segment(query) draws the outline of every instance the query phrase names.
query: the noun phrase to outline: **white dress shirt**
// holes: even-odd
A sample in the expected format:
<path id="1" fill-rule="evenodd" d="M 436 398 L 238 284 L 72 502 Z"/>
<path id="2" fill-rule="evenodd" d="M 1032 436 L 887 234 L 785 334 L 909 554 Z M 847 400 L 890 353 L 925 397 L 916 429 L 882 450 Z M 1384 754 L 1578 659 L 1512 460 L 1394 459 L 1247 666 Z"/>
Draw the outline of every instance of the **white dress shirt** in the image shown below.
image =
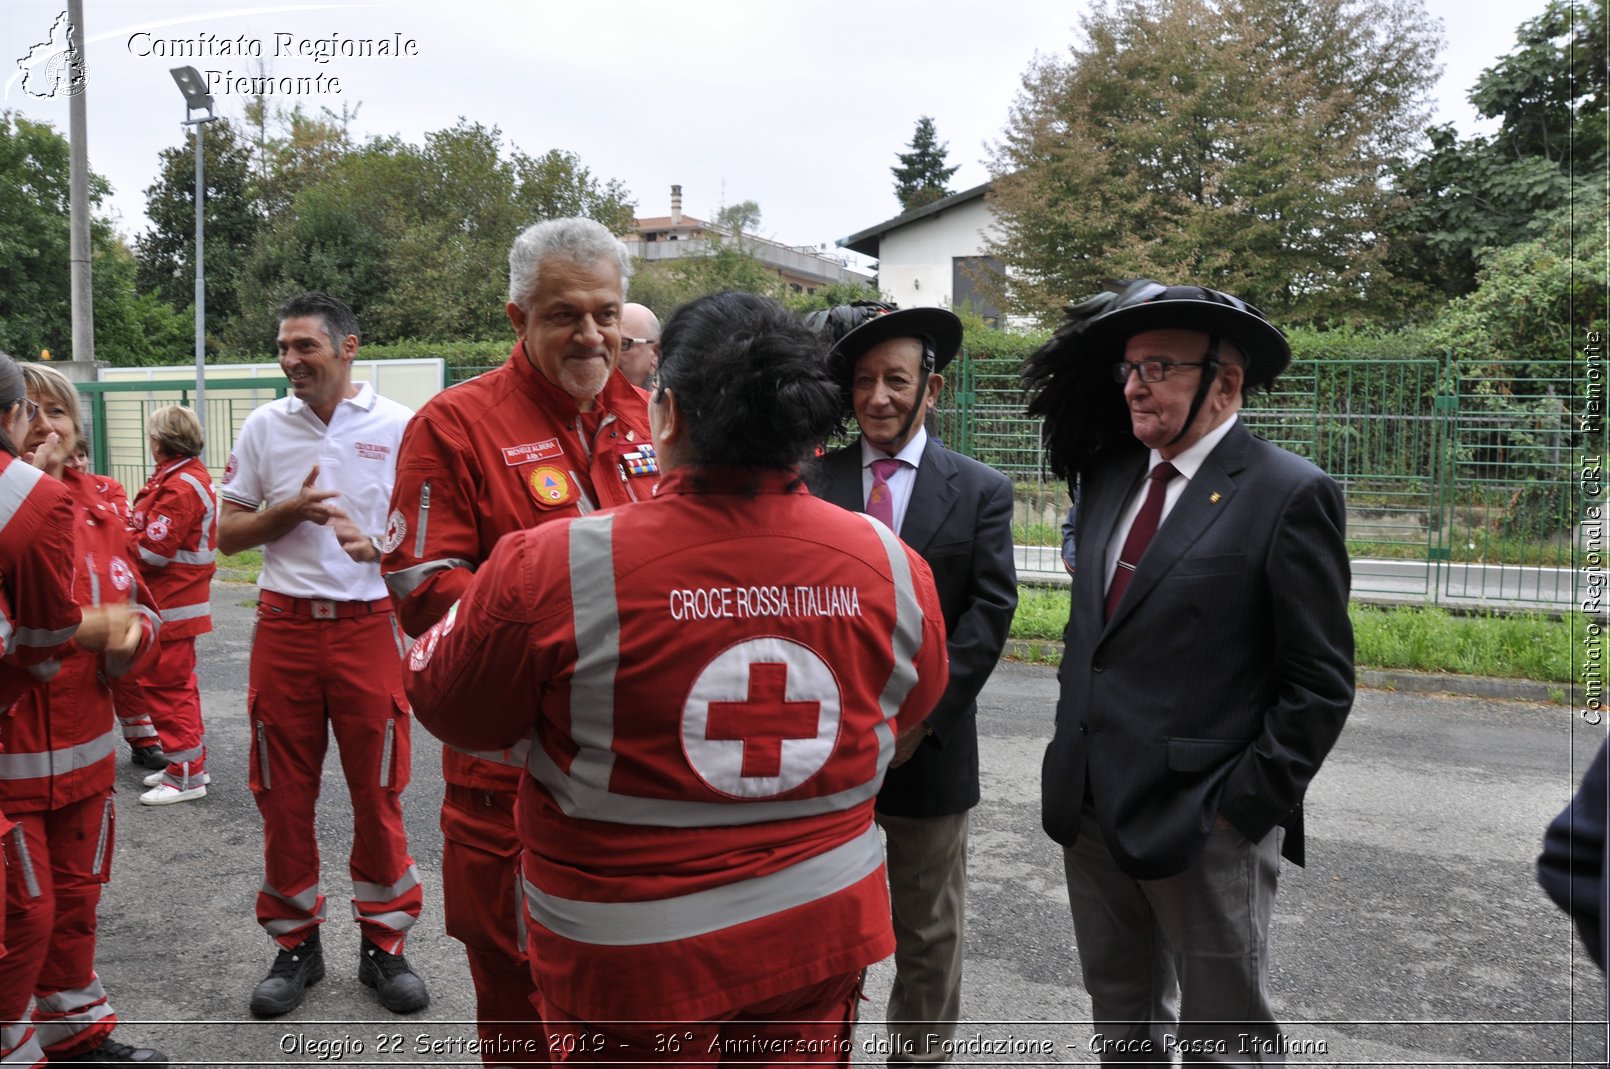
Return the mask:
<path id="1" fill-rule="evenodd" d="M 927 440 L 926 428 L 919 424 L 916 434 L 893 458 L 903 461 L 902 465 L 886 479 L 891 497 L 891 508 L 894 532 L 899 535 L 911 497 L 916 474 Z M 871 465 L 874 460 L 890 459 L 890 454 L 871 445 L 863 435 L 860 440 L 863 475 L 863 507 L 869 497 L 874 481 Z"/>

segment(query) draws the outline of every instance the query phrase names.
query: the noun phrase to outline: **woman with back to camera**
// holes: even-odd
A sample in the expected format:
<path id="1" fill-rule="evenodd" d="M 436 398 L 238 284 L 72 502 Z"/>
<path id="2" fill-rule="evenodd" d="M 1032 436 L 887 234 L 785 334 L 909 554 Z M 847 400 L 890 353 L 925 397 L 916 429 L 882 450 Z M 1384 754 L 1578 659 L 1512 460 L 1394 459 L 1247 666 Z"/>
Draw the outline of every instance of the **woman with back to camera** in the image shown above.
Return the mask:
<path id="1" fill-rule="evenodd" d="M 147 419 L 147 442 L 156 469 L 134 499 L 129 523 L 140 573 L 161 608 L 160 657 L 138 678 L 125 677 L 114 688 L 119 716 L 149 718 L 157 731 L 166 767 L 147 776 L 141 804 L 159 806 L 205 797 L 209 781 L 196 668 L 195 638 L 210 631 L 210 584 L 215 568 L 218 516 L 212 479 L 200 457 L 203 447 L 202 427 L 193 409 L 175 405 L 156 409 Z"/>
<path id="2" fill-rule="evenodd" d="M 479 572 L 465 599 L 415 644 L 407 684 L 419 721 L 451 745 L 485 751 L 535 735 L 519 804 L 530 957 L 553 1056 L 592 1065 L 636 1060 L 849 1063 L 852 1016 L 862 970 L 894 949 L 880 844 L 871 803 L 903 735 L 917 731 L 948 679 L 942 618 L 928 566 L 879 524 L 809 496 L 797 467 L 837 421 L 840 401 L 819 339 L 770 299 L 726 292 L 689 302 L 668 321 L 648 410 L 662 479 L 654 499 L 507 536 Z M 469 696 L 484 716 L 452 718 Z"/>
<path id="3" fill-rule="evenodd" d="M 31 997 L 33 1029 L 6 1034 L 7 1061 L 25 1065 L 63 1062 L 167 1066 L 165 1054 L 127 1045 L 110 1038 L 118 1020 L 94 971 L 96 915 L 103 885 L 109 878 L 116 829 L 112 791 L 119 737 L 109 691 L 102 679 L 140 670 L 155 655 L 158 624 L 154 603 L 133 567 L 123 513 L 101 482 L 66 465 L 82 430 L 75 388 L 59 371 L 32 363 L 22 367 L 29 399 L 38 407 L 23 443 L 24 457 L 65 486 L 71 497 L 72 545 L 60 548 L 74 569 L 73 590 L 84 618 L 54 677 L 20 697 L 0 726 L 0 806 L 19 826 L 4 838 L 7 886 L 5 925 L 7 955 L 0 957 L 0 1020 L 20 1030 Z"/>

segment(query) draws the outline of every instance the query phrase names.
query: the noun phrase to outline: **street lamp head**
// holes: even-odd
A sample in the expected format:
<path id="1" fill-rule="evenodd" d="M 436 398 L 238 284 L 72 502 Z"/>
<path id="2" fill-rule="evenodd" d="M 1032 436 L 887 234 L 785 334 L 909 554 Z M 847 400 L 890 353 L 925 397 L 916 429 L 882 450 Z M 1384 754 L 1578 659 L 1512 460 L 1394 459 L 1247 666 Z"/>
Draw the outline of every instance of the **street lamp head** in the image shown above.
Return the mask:
<path id="1" fill-rule="evenodd" d="M 170 73 L 186 100 L 187 112 L 187 121 L 192 110 L 205 109 L 209 119 L 213 117 L 214 97 L 206 92 L 206 84 L 199 71 L 193 66 L 170 68 Z"/>

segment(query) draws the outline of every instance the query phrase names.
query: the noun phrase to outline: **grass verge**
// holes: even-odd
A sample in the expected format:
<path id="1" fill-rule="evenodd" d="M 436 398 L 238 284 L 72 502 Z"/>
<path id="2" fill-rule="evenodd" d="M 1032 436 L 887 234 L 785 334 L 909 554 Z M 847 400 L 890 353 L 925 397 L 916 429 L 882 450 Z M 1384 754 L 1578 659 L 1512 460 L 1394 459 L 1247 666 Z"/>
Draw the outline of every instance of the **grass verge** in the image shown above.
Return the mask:
<path id="1" fill-rule="evenodd" d="M 1440 673 L 1523 679 L 1567 684 L 1573 679 L 1571 624 L 1538 614 L 1500 615 L 1456 615 L 1435 607 L 1404 607 L 1382 608 L 1354 604 L 1349 608 L 1355 635 L 1355 662 L 1360 668 L 1401 669 Z M 1026 587 L 1020 587 L 1018 608 L 1010 636 L 1032 643 L 1060 640 L 1068 615 L 1068 591 L 1064 588 Z M 1042 655 L 1025 658 L 1055 664 L 1061 655 L 1055 647 L 1038 647 Z"/>

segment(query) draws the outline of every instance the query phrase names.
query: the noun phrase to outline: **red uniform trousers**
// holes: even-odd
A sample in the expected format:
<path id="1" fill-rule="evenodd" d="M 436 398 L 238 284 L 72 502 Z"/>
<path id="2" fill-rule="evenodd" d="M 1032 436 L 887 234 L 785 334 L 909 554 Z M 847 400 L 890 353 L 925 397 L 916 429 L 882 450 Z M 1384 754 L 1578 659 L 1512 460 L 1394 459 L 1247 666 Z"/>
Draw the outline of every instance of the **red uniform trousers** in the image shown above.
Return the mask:
<path id="1" fill-rule="evenodd" d="M 325 916 L 325 897 L 319 888 L 319 854 L 314 820 L 329 732 L 333 730 L 353 806 L 354 830 L 349 866 L 353 889 L 353 911 L 363 935 L 387 952 L 398 953 L 422 906 L 422 889 L 407 843 L 399 797 L 410 775 L 410 711 L 401 681 L 402 638 L 388 602 L 334 603 L 337 612 L 359 611 L 362 615 L 320 619 L 305 614 L 333 603 L 290 599 L 264 591 L 259 608 L 249 674 L 248 710 L 252 742 L 249 782 L 264 823 L 265 882 L 257 898 L 257 920 L 282 948 L 296 947 Z"/>
<path id="2" fill-rule="evenodd" d="M 30 1066 L 31 1043 L 55 1058 L 68 1056 L 99 1046 L 111 1033 L 117 1022 L 94 969 L 98 901 L 110 874 L 115 834 L 115 814 L 109 790 L 54 809 L 13 814 L 18 825 L 3 838 L 7 888 L 7 955 L 0 959 L 0 1029 L 0 1061 Z M 32 1019 L 38 1031 L 22 1023 L 31 997 L 36 999 Z"/>
<path id="3" fill-rule="evenodd" d="M 854 1010 L 860 996 L 861 975 L 859 970 L 775 997 L 704 1022 L 621 1022 L 599 1025 L 574 1020 L 575 1014 L 544 1000 L 542 1014 L 549 1030 L 549 1045 L 555 1060 L 565 1064 L 623 1066 L 656 1063 L 698 1066 L 741 1065 L 752 1067 L 791 1064 L 850 1066 Z"/>
<path id="4" fill-rule="evenodd" d="M 520 879 L 520 846 L 513 818 L 514 793 L 458 785 L 447 783 L 440 823 L 444 834 L 442 873 L 446 933 L 464 944 L 477 999 L 477 1029 L 485 1065 L 548 1064 L 546 1031 L 536 1011 L 535 986 L 526 955 L 523 894 Z"/>
<path id="5" fill-rule="evenodd" d="M 196 658 L 194 636 L 160 641 L 158 659 L 137 678 L 123 677 L 111 682 L 115 705 L 127 739 L 130 720 L 141 720 L 153 724 L 162 749 L 169 760 L 165 781 L 183 790 L 192 785 L 185 778 L 195 779 L 205 772 L 205 748 L 198 683 L 195 672 Z"/>

